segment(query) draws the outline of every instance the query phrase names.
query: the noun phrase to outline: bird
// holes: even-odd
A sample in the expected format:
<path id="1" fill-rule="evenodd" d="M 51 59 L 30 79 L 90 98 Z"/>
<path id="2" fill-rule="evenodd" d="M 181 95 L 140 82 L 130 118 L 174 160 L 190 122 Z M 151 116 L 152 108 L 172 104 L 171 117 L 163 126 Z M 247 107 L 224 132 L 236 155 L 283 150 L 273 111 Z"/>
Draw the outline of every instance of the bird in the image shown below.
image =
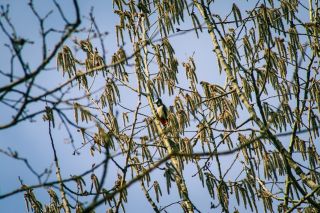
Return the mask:
<path id="1" fill-rule="evenodd" d="M 158 117 L 159 120 L 163 126 L 166 126 L 168 122 L 168 111 L 166 106 L 165 106 L 160 98 L 159 98 L 154 101 L 154 103 L 155 103 L 157 107 L 156 110 Z"/>

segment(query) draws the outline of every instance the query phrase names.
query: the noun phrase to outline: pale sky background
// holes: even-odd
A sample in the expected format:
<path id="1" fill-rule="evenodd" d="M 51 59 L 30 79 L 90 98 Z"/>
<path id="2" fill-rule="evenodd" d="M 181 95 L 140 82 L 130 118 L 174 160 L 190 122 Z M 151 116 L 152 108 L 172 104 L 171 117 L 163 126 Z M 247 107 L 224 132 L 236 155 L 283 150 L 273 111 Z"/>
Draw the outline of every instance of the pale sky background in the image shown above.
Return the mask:
<path id="1" fill-rule="evenodd" d="M 47 122 L 42 122 L 42 115 L 35 117 L 35 122 L 24 121 L 12 128 L 0 131 L 0 148 L 5 150 L 8 146 L 13 150 L 18 150 L 20 157 L 26 157 L 38 173 L 53 164 L 53 156 L 49 139 Z M 218 68 L 215 62 L 216 58 L 212 51 L 212 46 L 209 36 L 206 32 L 200 35 L 200 39 L 196 39 L 196 34 L 192 32 L 170 39 L 180 63 L 180 73 L 184 73 L 181 63 L 194 54 L 199 81 L 204 80 L 208 82 L 224 85 L 223 77 L 218 75 Z M 27 49 L 30 53 L 24 56 L 30 63 L 31 69 L 37 65 L 41 56 L 39 42 L 39 31 L 37 22 L 27 5 L 27 1 L 19 0 L 0 0 L 1 5 L 9 3 L 11 7 L 11 17 L 19 35 L 34 40 L 36 44 Z M 90 168 L 93 163 L 99 163 L 104 157 L 97 155 L 94 159 L 87 153 L 83 152 L 80 156 L 72 156 L 72 146 L 65 143 L 66 134 L 63 129 L 55 128 L 53 132 L 55 143 L 63 177 L 67 178 L 71 175 L 80 174 Z M 117 49 L 114 27 L 119 21 L 118 16 L 113 15 L 112 0 L 91 0 L 89 1 L 79 1 L 80 8 L 82 16 L 88 17 L 90 7 L 94 5 L 94 15 L 98 24 L 102 31 L 107 30 L 110 34 L 104 38 L 104 42 L 107 52 L 107 63 L 110 63 L 111 56 Z M 17 161 L 0 154 L 0 195 L 20 187 L 19 175 L 25 184 L 32 185 L 37 183 L 35 176 L 31 174 L 23 162 Z M 202 188 L 198 177 L 191 177 L 195 170 L 185 169 L 185 177 L 189 190 L 191 199 L 202 212 L 210 212 L 210 198 L 206 188 Z M 152 212 L 152 208 L 144 196 L 137 181 L 129 190 L 128 202 L 125 206 L 128 213 L 137 212 Z M 23 198 L 23 192 L 0 201 L 0 212 L 26 212 L 26 207 Z M 51 88 L 60 83 L 64 82 L 67 78 L 63 78 L 61 72 L 50 70 L 42 73 L 38 81 Z M 171 190 L 172 194 L 167 196 L 165 184 L 161 185 L 163 195 L 158 206 L 162 207 L 178 200 L 177 191 L 175 185 Z M 0 70 L 7 70 L 9 62 L 7 49 L 3 45 L 4 35 L 0 32 Z M 42 15 L 53 7 L 52 1 L 37 0 L 35 5 Z M 45 189 L 37 189 L 33 191 L 41 202 L 49 204 L 49 197 Z M 230 6 L 233 1 L 218 1 L 218 6 L 215 10 L 224 12 L 229 11 Z M 70 18 L 74 18 L 74 11 L 69 0 L 64 0 L 63 5 L 63 10 L 68 12 Z M 8 119 L 12 113 L 9 109 L 0 107 L 0 121 Z M 56 11 L 49 19 L 48 26 L 59 26 L 61 20 L 56 19 Z M 134 97 L 122 95 L 122 101 L 126 104 L 131 102 L 134 107 L 137 101 Z M 181 212 L 180 207 L 178 203 L 167 209 L 169 212 Z M 107 175 L 116 176 L 117 168 L 110 167 Z M 167 105 L 172 105 L 172 99 L 167 96 L 162 98 Z M 77 34 L 71 38 L 85 39 L 87 34 Z M 190 22 L 178 27 L 182 29 L 188 29 L 192 27 Z M 89 22 L 83 18 L 82 27 L 89 27 Z M 106 212 L 103 204 L 96 212 Z M 245 1 L 236 1 L 239 5 L 250 4 Z M 163 179 L 163 171 L 154 173 Z M 108 177 L 105 184 L 110 186 L 114 183 L 114 179 L 108 183 Z M 82 142 L 80 138 L 75 143 L 78 147 Z M 0 87 L 7 83 L 0 79 Z M 35 106 L 39 108 L 45 107 L 42 103 Z M 228 162 L 234 158 L 221 158 Z M 56 38 L 50 37 L 53 46 Z M 55 181 L 54 171 L 50 179 Z M 237 206 L 236 201 L 232 198 L 233 205 Z M 75 184 L 68 185 L 75 188 Z M 56 66 L 53 60 L 52 67 Z M 152 189 L 150 194 L 154 195 Z M 100 177 L 99 173 L 95 174 Z"/>
<path id="2" fill-rule="evenodd" d="M 35 121 L 31 123 L 27 121 L 20 123 L 14 127 L 0 131 L 0 148 L 5 149 L 8 147 L 19 152 L 19 156 L 26 157 L 35 170 L 39 173 L 50 166 L 53 161 L 53 154 L 51 148 L 48 132 L 48 126 L 47 122 L 43 122 L 41 116 L 36 116 Z M 213 66 L 215 59 L 212 53 L 211 48 L 207 48 L 210 41 L 207 35 L 203 36 L 198 40 L 195 33 L 189 33 L 182 36 L 176 37 L 170 40 L 172 44 L 176 49 L 176 54 L 181 62 L 187 60 L 194 52 L 198 70 L 204 69 L 204 73 L 199 73 L 199 80 L 204 79 L 212 82 L 217 81 L 211 73 L 219 71 Z M 35 41 L 35 45 L 29 46 L 33 48 L 26 49 L 31 53 L 25 54 L 26 60 L 28 60 L 32 69 L 36 66 L 41 58 L 41 43 L 36 39 L 39 39 L 39 30 L 37 21 L 27 5 L 27 1 L 9 1 L 0 0 L 0 4 L 10 4 L 12 21 L 16 27 L 18 35 L 28 38 Z M 53 132 L 55 143 L 63 177 L 67 178 L 72 174 L 79 174 L 90 168 L 92 164 L 100 162 L 104 156 L 97 156 L 93 159 L 87 152 L 83 152 L 80 156 L 73 156 L 71 145 L 63 143 L 66 136 L 65 132 L 57 127 Z M 119 22 L 118 16 L 113 15 L 112 1 L 95 0 L 91 1 L 79 1 L 80 8 L 82 16 L 88 17 L 91 6 L 94 6 L 94 14 L 100 29 L 109 31 L 109 35 L 105 37 L 104 41 L 107 52 L 107 63 L 110 63 L 111 56 L 116 50 L 116 37 L 114 31 L 114 25 Z M 6 193 L 20 187 L 19 175 L 26 185 L 32 185 L 37 183 L 35 176 L 31 174 L 22 161 L 13 160 L 4 155 L 0 154 L 0 166 L 1 170 L 0 181 L 0 194 Z M 152 209 L 141 191 L 138 181 L 129 190 L 128 204 L 125 205 L 127 212 L 137 212 L 143 210 L 143 212 L 152 212 Z M 0 200 L 0 212 L 27 212 L 23 196 L 23 192 L 7 198 Z M 208 194 L 206 189 L 199 191 L 195 187 L 190 194 L 191 199 L 195 202 L 196 206 L 201 209 L 210 209 L 210 204 Z M 42 73 L 38 82 L 43 81 L 47 86 L 52 88 L 58 83 L 64 82 L 67 78 L 62 78 L 61 72 L 54 70 Z M 170 196 L 167 196 L 165 184 L 160 182 L 163 195 L 159 207 L 167 205 L 174 201 L 178 201 L 179 199 L 176 188 L 172 187 Z M 45 14 L 53 7 L 53 3 L 47 0 L 43 1 L 34 1 L 35 8 L 39 10 L 41 15 Z M 2 46 L 0 48 L 1 65 L 0 69 L 5 70 L 8 68 L 9 55 L 7 49 Z M 49 203 L 49 197 L 45 189 L 37 189 L 33 191 L 39 200 L 47 204 Z M 70 19 L 74 17 L 74 12 L 69 0 L 67 0 L 62 4 Z M 57 16 L 56 11 L 48 20 L 48 26 L 59 26 L 61 19 L 54 18 Z M 189 184 L 200 186 L 197 177 L 191 178 L 192 173 L 184 176 Z M 0 108 L 1 112 L 1 119 L 6 118 L 10 115 L 10 110 Z M 136 104 L 136 100 L 129 96 L 122 96 L 124 102 Z M 180 204 L 176 204 L 166 210 L 170 212 L 175 211 L 180 211 Z M 117 174 L 117 169 L 110 167 L 108 175 L 113 176 Z M 90 23 L 83 18 L 82 27 L 88 27 Z M 79 39 L 85 39 L 87 34 L 75 35 Z M 105 212 L 105 208 L 103 204 L 96 212 Z M 56 181 L 55 172 L 55 167 L 50 179 Z M 53 38 L 49 42 L 53 45 L 57 38 Z M 82 141 L 79 137 L 75 144 L 79 145 Z M 188 30 L 191 26 L 189 22 L 189 24 L 184 24 Z M 7 83 L 0 79 L 0 85 Z M 112 178 L 109 186 L 114 183 L 114 179 Z M 0 33 L 0 40 L 2 40 L 4 35 Z M 87 184 L 89 184 L 90 174 L 87 178 Z M 162 170 L 158 175 L 163 178 Z M 75 183 L 69 185 L 75 189 Z M 43 108 L 43 104 L 36 106 Z M 154 195 L 152 189 L 150 194 Z M 52 65 L 55 66 L 54 60 Z M 99 173 L 96 173 L 99 178 Z M 165 102 L 168 100 L 164 98 Z M 108 186 L 108 179 L 106 183 Z"/>

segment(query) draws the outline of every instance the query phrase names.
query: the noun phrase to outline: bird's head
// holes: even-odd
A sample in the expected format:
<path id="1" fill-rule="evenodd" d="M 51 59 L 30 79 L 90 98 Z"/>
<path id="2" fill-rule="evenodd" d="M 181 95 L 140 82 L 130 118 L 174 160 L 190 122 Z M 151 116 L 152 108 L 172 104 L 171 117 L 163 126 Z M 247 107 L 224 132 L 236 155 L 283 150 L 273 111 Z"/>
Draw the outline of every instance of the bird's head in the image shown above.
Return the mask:
<path id="1" fill-rule="evenodd" d="M 162 104 L 162 100 L 159 98 L 155 100 L 154 103 L 155 104 L 158 106 L 161 106 Z"/>

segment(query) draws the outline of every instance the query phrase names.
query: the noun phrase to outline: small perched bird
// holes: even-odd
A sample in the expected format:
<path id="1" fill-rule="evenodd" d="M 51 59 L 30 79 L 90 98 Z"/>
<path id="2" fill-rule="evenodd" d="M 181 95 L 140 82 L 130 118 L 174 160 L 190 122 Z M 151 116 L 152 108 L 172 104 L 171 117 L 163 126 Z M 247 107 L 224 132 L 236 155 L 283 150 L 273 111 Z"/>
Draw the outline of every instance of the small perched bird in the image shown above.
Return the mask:
<path id="1" fill-rule="evenodd" d="M 155 105 L 156 103 L 157 108 L 156 108 L 159 121 L 161 122 L 163 126 L 166 126 L 168 121 L 168 112 L 167 107 L 163 104 L 161 99 L 159 98 L 154 101 Z"/>

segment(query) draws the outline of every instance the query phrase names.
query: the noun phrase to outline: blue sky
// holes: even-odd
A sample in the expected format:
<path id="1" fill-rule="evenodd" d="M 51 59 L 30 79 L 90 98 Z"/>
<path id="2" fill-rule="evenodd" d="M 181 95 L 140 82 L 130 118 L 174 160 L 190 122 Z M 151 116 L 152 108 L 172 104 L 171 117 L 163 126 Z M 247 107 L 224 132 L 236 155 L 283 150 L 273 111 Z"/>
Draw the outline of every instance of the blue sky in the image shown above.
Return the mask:
<path id="1" fill-rule="evenodd" d="M 8 146 L 13 150 L 18 150 L 20 157 L 26 157 L 35 170 L 39 173 L 50 166 L 53 162 L 53 158 L 48 133 L 48 124 L 42 121 L 41 115 L 36 117 L 34 122 L 23 122 L 12 128 L 0 131 L 0 148 L 5 150 Z M 203 80 L 224 85 L 223 76 L 218 77 L 218 70 L 210 39 L 207 33 L 201 34 L 198 40 L 195 33 L 189 33 L 170 39 L 180 63 L 186 61 L 193 54 L 197 67 L 199 81 Z M 35 44 L 26 49 L 25 59 L 29 61 L 31 69 L 37 66 L 41 58 L 41 44 L 39 40 L 39 29 L 36 20 L 27 5 L 27 1 L 1 1 L 2 5 L 10 2 L 12 22 L 17 28 L 17 33 L 22 36 L 33 40 Z M 98 155 L 93 158 L 86 152 L 81 152 L 81 156 L 72 156 L 72 146 L 66 143 L 66 133 L 61 127 L 53 130 L 54 137 L 63 177 L 67 178 L 72 174 L 79 174 L 87 170 L 94 163 L 99 163 L 104 157 Z M 107 50 L 107 63 L 110 63 L 111 56 L 117 49 L 114 25 L 118 23 L 118 17 L 113 14 L 111 1 L 79 1 L 82 16 L 88 17 L 91 6 L 94 5 L 94 15 L 98 25 L 102 31 L 108 31 L 109 35 L 103 40 Z M 19 176 L 26 185 L 32 185 L 37 183 L 36 179 L 21 161 L 16 161 L 0 154 L 1 169 L 0 184 L 0 195 L 20 187 Z M 191 177 L 196 171 L 190 168 L 185 170 L 186 185 L 192 185 L 189 190 L 191 199 L 199 209 L 210 212 L 210 200 L 207 190 L 202 188 L 197 177 Z M 147 203 L 138 182 L 129 189 L 129 202 L 126 206 L 128 212 L 135 212 L 143 210 L 143 212 L 152 212 L 151 206 Z M 26 208 L 23 199 L 23 192 L 12 197 L 0 200 L 0 212 L 25 212 Z M 52 89 L 58 84 L 65 81 L 60 72 L 50 70 L 42 73 L 37 81 L 41 83 Z M 160 182 L 164 196 L 158 206 L 164 206 L 178 200 L 177 189 L 171 189 L 171 195 L 167 196 L 164 182 Z M 50 1 L 35 1 L 35 7 L 39 10 L 41 15 L 45 14 L 54 6 Z M 44 203 L 49 203 L 49 197 L 44 189 L 36 189 L 34 194 Z M 9 60 L 7 50 L 1 45 L 0 55 L 5 63 L 0 65 L 3 70 L 7 69 Z M 63 1 L 63 10 L 67 12 L 69 20 L 73 20 L 74 12 L 70 1 Z M 126 106 L 136 106 L 136 100 L 134 96 L 122 95 L 122 99 Z M 48 20 L 48 26 L 59 26 L 63 23 L 57 18 L 57 14 L 53 13 Z M 108 176 L 113 181 L 118 169 L 110 166 Z M 71 39 L 86 39 L 87 33 L 73 35 L 67 43 L 71 44 Z M 13 112 L 8 108 L 0 109 L 8 120 Z M 49 49 L 53 47 L 54 43 L 58 38 L 52 35 L 49 39 Z M 172 105 L 173 97 L 163 96 L 163 100 L 168 105 Z M 179 211 L 180 205 L 176 204 L 168 208 L 168 212 Z M 182 29 L 188 29 L 193 26 L 188 22 L 178 27 Z M 153 177 L 163 178 L 162 172 L 153 172 Z M 40 109 L 44 107 L 43 103 L 36 103 L 33 109 Z M 82 26 L 87 27 L 91 24 L 84 17 Z M 80 137 L 76 137 L 75 145 L 79 146 L 82 141 Z M 222 12 L 227 5 L 220 4 Z M 180 66 L 180 75 L 184 75 L 182 66 Z M 103 206 L 96 212 L 105 212 Z M 107 187 L 114 183 L 106 181 Z M 50 179 L 55 180 L 54 172 Z M 0 85 L 7 83 L 0 80 Z M 0 41 L 4 35 L 0 33 Z M 95 45 L 100 48 L 98 41 Z M 80 91 L 77 95 L 84 94 Z M 87 177 L 88 183 L 91 178 Z M 56 66 L 54 61 L 52 67 Z M 98 171 L 96 176 L 100 177 Z"/>
<path id="2" fill-rule="evenodd" d="M 48 124 L 42 120 L 42 115 L 38 115 L 33 122 L 25 121 L 11 128 L 0 131 L 0 149 L 10 148 L 18 151 L 21 157 L 26 157 L 38 173 L 53 164 L 53 159 L 48 132 Z M 180 63 L 186 60 L 193 55 L 197 66 L 198 79 L 224 86 L 224 75 L 220 76 L 213 51 L 209 35 L 203 32 L 198 40 L 195 33 L 188 33 L 170 39 Z M 26 48 L 25 58 L 30 64 L 31 69 L 35 68 L 41 60 L 41 44 L 39 40 L 39 31 L 36 20 L 27 5 L 27 1 L 19 1 L 1 0 L 0 4 L 10 3 L 12 22 L 17 28 L 17 33 L 23 37 L 33 40 L 35 44 Z M 79 1 L 83 21 L 82 26 L 87 27 L 91 25 L 87 19 L 91 6 L 94 5 L 94 15 L 97 23 L 101 30 L 110 32 L 103 40 L 107 50 L 107 63 L 110 63 L 112 55 L 117 49 L 114 25 L 119 22 L 118 17 L 113 14 L 112 1 L 94 0 L 90 1 Z M 72 146 L 66 142 L 67 135 L 62 126 L 57 125 L 53 133 L 63 177 L 68 178 L 72 174 L 79 174 L 87 170 L 93 164 L 98 163 L 103 159 L 102 155 L 96 155 L 93 159 L 88 152 L 81 152 L 81 156 L 74 156 Z M 30 172 L 21 161 L 15 161 L 0 153 L 0 195 L 20 187 L 19 176 L 27 186 L 36 184 L 37 180 Z M 195 169 L 187 168 L 185 174 L 187 185 L 190 185 L 190 196 L 197 207 L 205 212 L 210 212 L 210 200 L 207 190 L 202 188 L 197 177 L 190 177 L 195 173 Z M 152 212 L 151 206 L 146 202 L 138 182 L 129 189 L 129 202 L 126 206 L 128 212 L 135 212 L 143 210 L 143 212 Z M 23 192 L 12 197 L 0 200 L 0 212 L 25 212 L 26 208 L 23 199 Z M 50 88 L 54 88 L 58 84 L 67 80 L 61 73 L 55 70 L 43 71 L 37 82 Z M 4 35 L 0 33 L 0 57 L 3 63 L 0 64 L 0 70 L 6 70 L 9 66 L 8 50 L 3 46 Z M 171 196 L 166 196 L 165 182 L 161 182 L 163 195 L 159 206 L 165 206 L 178 199 L 177 190 L 173 188 Z M 43 16 L 53 7 L 52 1 L 43 1 L 37 0 L 34 4 Z M 127 95 L 123 93 L 121 99 L 126 106 L 134 107 L 136 103 L 136 96 Z M 13 110 L 0 106 L 0 122 L 10 119 Z M 70 0 L 63 1 L 63 10 L 67 11 L 68 17 L 73 21 L 74 13 Z M 48 20 L 48 26 L 60 26 L 62 22 L 54 12 Z M 48 203 L 49 197 L 44 189 L 36 189 L 35 193 L 44 203 Z M 112 177 L 116 176 L 118 169 L 111 166 L 108 171 L 108 176 L 112 182 L 106 181 L 106 186 L 110 186 L 115 182 Z M 215 11 L 225 12 L 230 6 L 229 2 L 220 1 Z M 86 39 L 87 33 L 73 35 L 66 44 L 72 44 L 71 39 Z M 49 49 L 53 47 L 57 37 L 53 35 L 49 39 Z M 163 100 L 168 105 L 172 105 L 173 97 L 164 96 Z M 179 205 L 174 205 L 167 210 L 172 213 L 180 210 Z M 35 103 L 34 108 L 29 110 L 45 108 L 44 103 Z M 191 28 L 192 23 L 188 22 L 178 28 L 185 29 Z M 153 173 L 155 179 L 163 177 L 162 171 Z M 82 139 L 78 136 L 75 143 L 76 147 L 81 145 Z M 233 157 L 221 157 L 223 161 L 230 162 Z M 8 82 L 0 79 L 0 87 Z M 96 212 L 105 212 L 104 205 Z M 71 95 L 80 95 L 84 93 L 78 90 L 78 94 L 71 93 Z M 180 75 L 184 74 L 182 66 L 180 66 Z M 251 4 L 243 1 L 243 7 Z M 99 50 L 100 50 L 99 42 L 94 42 Z M 56 180 L 53 172 L 50 180 Z M 51 66 L 55 68 L 55 60 Z M 236 171 L 230 175 L 237 175 Z M 100 169 L 96 175 L 99 177 Z M 230 202 L 234 202 L 236 207 L 235 201 L 231 199 Z M 87 180 L 91 179 L 88 175 Z"/>

